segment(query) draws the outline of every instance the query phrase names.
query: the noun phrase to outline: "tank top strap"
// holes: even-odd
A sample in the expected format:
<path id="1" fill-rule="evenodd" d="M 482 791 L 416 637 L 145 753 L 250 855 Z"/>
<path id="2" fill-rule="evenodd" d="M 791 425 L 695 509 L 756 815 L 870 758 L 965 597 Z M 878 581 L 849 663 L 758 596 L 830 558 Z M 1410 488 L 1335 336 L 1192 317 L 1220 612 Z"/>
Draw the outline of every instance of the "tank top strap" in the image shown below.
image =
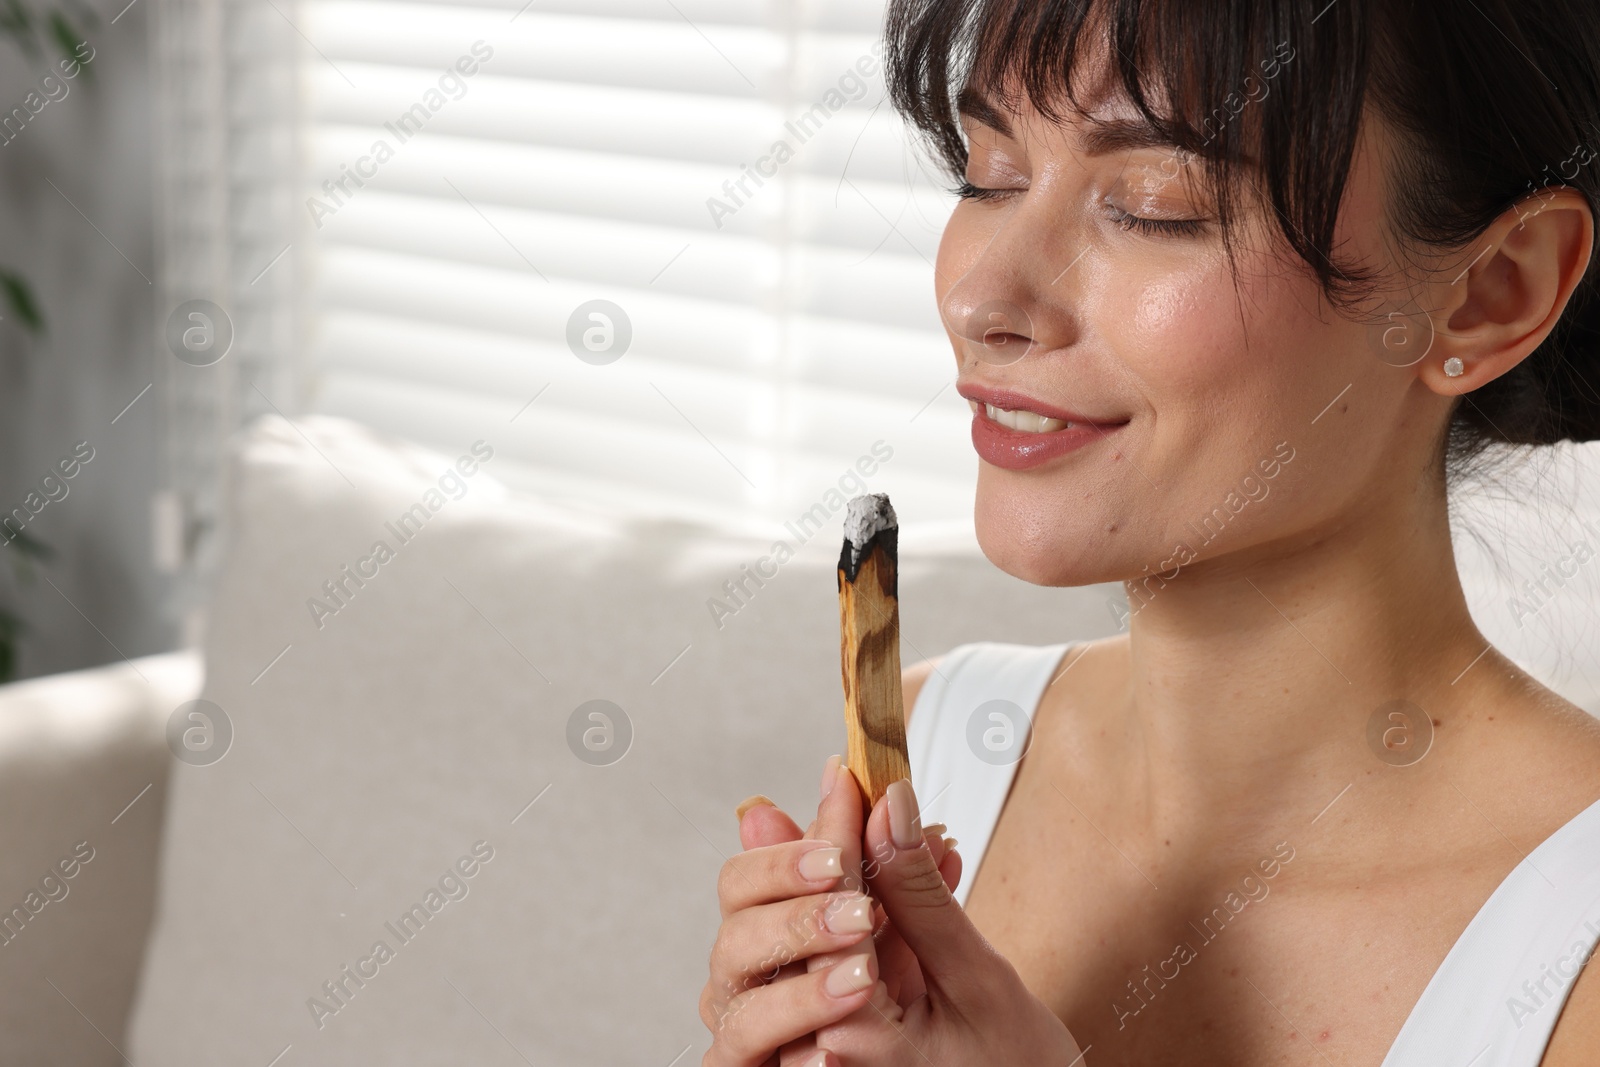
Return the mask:
<path id="1" fill-rule="evenodd" d="M 1600 804 L 1598 800 L 1556 831 L 1514 868 L 1472 919 L 1431 979 L 1383 1061 L 1382 1067 L 1432 1067 L 1438 1063 L 1477 1067 L 1538 1067 L 1575 979 L 1600 942 Z"/>
<path id="2" fill-rule="evenodd" d="M 963 877 L 953 896 L 963 906 L 1005 803 L 1017 767 L 1031 737 L 1031 725 L 1042 696 L 1070 644 L 1034 646 L 986 642 L 958 646 L 944 655 L 919 692 L 908 723 L 907 742 L 913 780 L 924 824 L 943 822 L 958 841 L 964 864 Z"/>

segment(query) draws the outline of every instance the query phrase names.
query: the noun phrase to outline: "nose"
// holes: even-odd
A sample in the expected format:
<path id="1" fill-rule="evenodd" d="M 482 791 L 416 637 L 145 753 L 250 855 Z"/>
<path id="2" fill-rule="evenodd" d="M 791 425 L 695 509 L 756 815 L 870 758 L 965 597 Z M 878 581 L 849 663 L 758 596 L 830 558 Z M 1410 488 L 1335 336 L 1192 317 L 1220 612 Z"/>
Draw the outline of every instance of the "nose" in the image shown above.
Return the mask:
<path id="1" fill-rule="evenodd" d="M 1005 299 L 989 299 L 967 311 L 962 308 L 962 317 L 953 321 L 953 330 L 966 344 L 967 351 L 981 361 L 995 365 L 1005 365 L 1016 362 L 1033 350 L 1035 329 L 1031 317 L 1023 307 Z"/>
<path id="2" fill-rule="evenodd" d="M 975 251 L 953 250 L 955 261 L 968 267 L 941 297 L 940 311 L 947 328 L 956 339 L 963 367 L 974 361 L 999 366 L 1012 364 L 1033 353 L 1058 349 L 1071 343 L 1077 333 L 1077 316 L 1073 307 L 1072 272 L 1080 268 L 1081 248 L 1063 259 L 1060 249 L 1075 242 L 1078 228 L 1068 223 L 1066 214 L 1040 210 L 1046 206 L 1037 189 L 1022 194 L 1005 212 L 995 212 L 993 225 L 985 232 L 974 228 L 957 239 L 967 243 L 984 242 Z"/>

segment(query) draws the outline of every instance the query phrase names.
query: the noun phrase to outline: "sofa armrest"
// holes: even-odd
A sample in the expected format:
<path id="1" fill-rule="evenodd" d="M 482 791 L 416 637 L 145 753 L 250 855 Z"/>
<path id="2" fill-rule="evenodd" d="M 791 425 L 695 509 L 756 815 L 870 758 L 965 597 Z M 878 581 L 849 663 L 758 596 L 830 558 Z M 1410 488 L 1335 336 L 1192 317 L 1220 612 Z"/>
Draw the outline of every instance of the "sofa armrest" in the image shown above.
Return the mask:
<path id="1" fill-rule="evenodd" d="M 125 1031 L 153 913 L 161 827 L 170 759 L 165 740 L 166 721 L 175 708 L 198 695 L 202 671 L 198 653 L 178 652 L 0 686 L 0 896 L 0 1063 L 120 1064 Z"/>

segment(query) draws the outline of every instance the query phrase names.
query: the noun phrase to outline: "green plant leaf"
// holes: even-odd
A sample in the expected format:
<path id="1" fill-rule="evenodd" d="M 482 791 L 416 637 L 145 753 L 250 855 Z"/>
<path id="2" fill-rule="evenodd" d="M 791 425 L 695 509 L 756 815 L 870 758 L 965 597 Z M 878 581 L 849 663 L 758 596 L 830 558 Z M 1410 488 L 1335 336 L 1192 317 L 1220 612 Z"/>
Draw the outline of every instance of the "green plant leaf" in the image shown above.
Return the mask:
<path id="1" fill-rule="evenodd" d="M 6 610 L 0 608 L 0 684 L 12 680 L 15 674 L 17 648 L 21 635 L 28 630 L 28 626 L 21 618 Z"/>
<path id="2" fill-rule="evenodd" d="M 77 47 L 86 40 L 85 35 L 77 29 L 62 11 L 52 11 L 49 16 L 50 34 L 59 48 L 63 59 L 78 62 Z M 79 62 L 78 68 L 79 74 L 87 82 L 93 80 L 92 64 Z"/>
<path id="3" fill-rule="evenodd" d="M 18 47 L 32 58 L 38 58 L 40 52 L 35 36 L 32 10 L 21 0 L 0 0 L 0 32 L 9 36 Z"/>
<path id="4" fill-rule="evenodd" d="M 55 550 L 35 537 L 24 529 L 13 531 L 7 527 L 0 527 L 0 531 L 11 546 L 17 548 L 23 558 L 44 562 L 55 558 Z"/>
<path id="5" fill-rule="evenodd" d="M 31 584 L 35 577 L 35 566 L 55 558 L 55 551 L 32 535 L 21 529 L 13 530 L 8 526 L 0 525 L 0 551 L 15 549 L 8 556 L 12 571 L 18 583 L 24 585 Z M 0 622 L 3 622 L 4 611 L 0 608 Z"/>
<path id="6" fill-rule="evenodd" d="M 45 323 L 37 302 L 27 281 L 19 275 L 9 270 L 0 269 L 0 293 L 3 297 L 8 312 L 20 322 L 30 333 L 37 335 L 44 333 Z"/>

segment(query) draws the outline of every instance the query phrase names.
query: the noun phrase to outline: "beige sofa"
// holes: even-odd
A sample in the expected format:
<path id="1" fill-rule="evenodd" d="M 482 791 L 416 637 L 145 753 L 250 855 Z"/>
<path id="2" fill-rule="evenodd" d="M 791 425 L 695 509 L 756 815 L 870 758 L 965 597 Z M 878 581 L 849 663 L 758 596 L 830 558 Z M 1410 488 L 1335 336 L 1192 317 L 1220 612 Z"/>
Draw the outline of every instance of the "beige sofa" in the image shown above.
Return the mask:
<path id="1" fill-rule="evenodd" d="M 17 683 L 0 688 L 0 942 L 0 1064 L 118 1064 L 131 1008 L 155 908 L 156 872 L 171 760 L 162 732 L 169 712 L 196 694 L 201 684 L 199 655 L 181 653 Z"/>
<path id="2" fill-rule="evenodd" d="M 563 510 L 500 488 L 490 439 L 439 456 L 331 419 L 257 423 L 237 452 L 224 553 L 204 648 L 0 689 L 0 901 L 43 900 L 0 949 L 0 1063 L 155 1064 L 693 1064 L 708 1045 L 695 1008 L 717 919 L 715 876 L 738 844 L 732 807 L 747 794 L 764 791 L 795 812 L 809 811 L 821 762 L 842 744 L 834 578 L 839 514 L 781 565 L 744 569 L 773 551 L 772 537 L 744 540 L 688 524 Z M 964 536 L 924 537 L 909 522 L 902 550 L 903 654 L 908 661 L 975 639 L 1044 643 L 1114 633 L 1116 588 L 1037 589 L 998 573 Z M 1594 665 L 1500 619 L 1501 635 L 1575 698 L 1596 707 Z M 961 814 L 929 810 L 960 836 Z M 60 877 L 81 842 L 94 852 Z"/>

